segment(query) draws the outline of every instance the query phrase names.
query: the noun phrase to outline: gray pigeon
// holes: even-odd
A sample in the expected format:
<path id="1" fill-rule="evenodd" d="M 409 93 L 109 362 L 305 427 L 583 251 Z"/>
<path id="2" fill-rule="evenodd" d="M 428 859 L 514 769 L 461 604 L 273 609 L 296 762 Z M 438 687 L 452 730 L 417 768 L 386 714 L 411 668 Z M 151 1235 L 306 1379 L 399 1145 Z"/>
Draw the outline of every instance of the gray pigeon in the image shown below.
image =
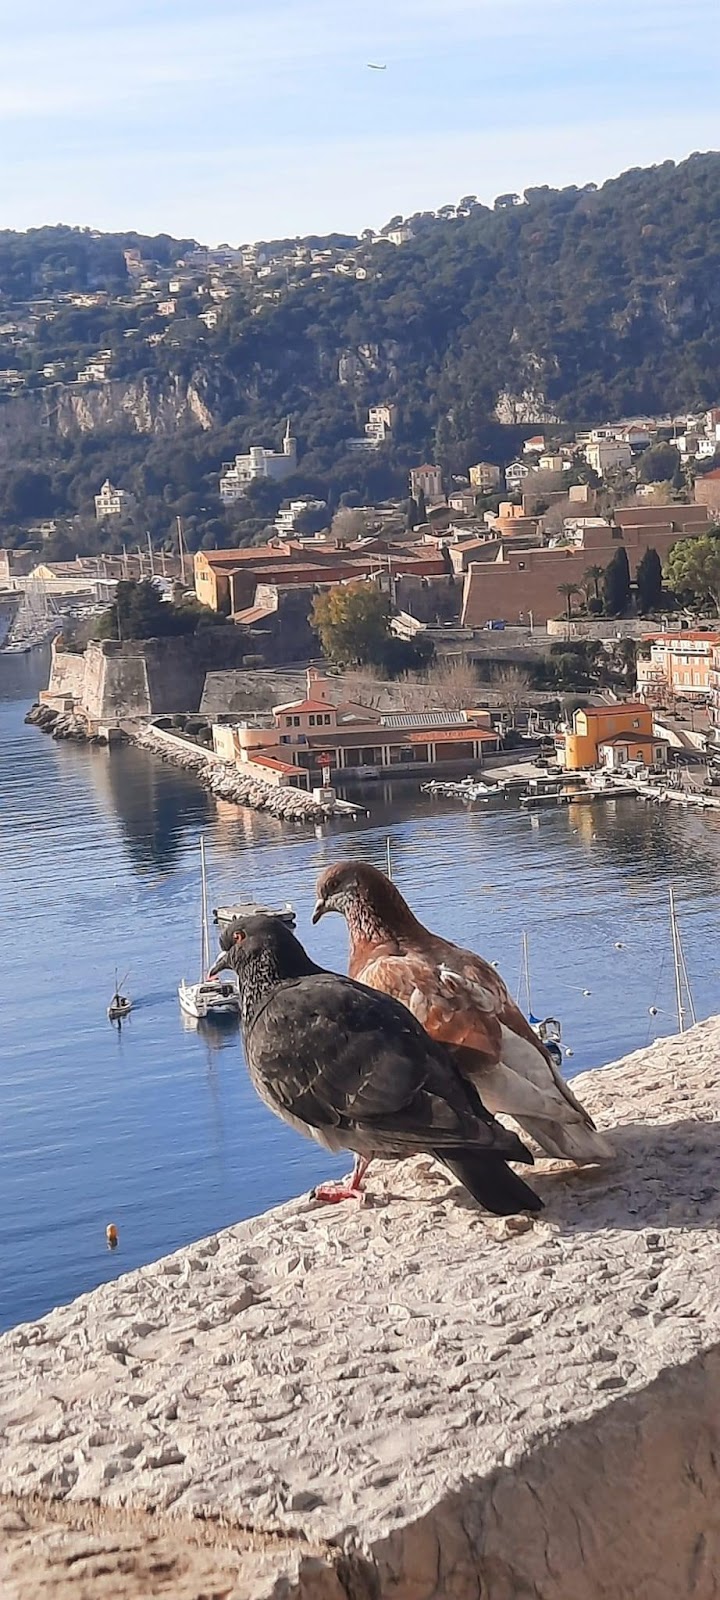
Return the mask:
<path id="1" fill-rule="evenodd" d="M 442 1045 L 435 1043 L 402 1004 L 362 984 L 316 966 L 290 930 L 274 918 L 252 916 L 234 921 L 222 934 L 223 953 L 210 973 L 231 966 L 240 983 L 242 1032 L 250 1077 L 261 1099 L 280 1117 L 333 1152 L 349 1149 L 356 1157 L 353 1176 L 343 1184 L 321 1185 L 315 1196 L 329 1201 L 361 1196 L 365 1167 L 374 1158 L 401 1159 L 423 1152 L 437 1158 L 485 1208 L 499 1216 L 542 1209 L 540 1199 L 509 1166 L 509 1160 L 532 1164 L 532 1156 L 516 1135 L 502 1126 L 486 1111 L 474 1087 L 461 1077 Z"/>

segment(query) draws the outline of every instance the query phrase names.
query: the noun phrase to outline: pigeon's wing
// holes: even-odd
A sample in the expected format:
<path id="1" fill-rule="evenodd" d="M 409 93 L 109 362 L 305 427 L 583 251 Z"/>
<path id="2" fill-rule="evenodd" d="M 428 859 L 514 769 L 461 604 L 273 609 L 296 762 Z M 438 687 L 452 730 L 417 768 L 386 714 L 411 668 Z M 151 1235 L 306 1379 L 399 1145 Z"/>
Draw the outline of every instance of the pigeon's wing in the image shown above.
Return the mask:
<path id="1" fill-rule="evenodd" d="M 440 1049 L 435 1046 L 404 1006 L 361 985 L 333 974 L 320 974 L 281 984 L 255 1020 L 245 1041 L 251 1071 L 263 1081 L 281 1111 L 321 1131 L 347 1132 L 360 1127 L 398 1149 L 452 1148 L 467 1143 L 518 1159 L 528 1158 L 514 1137 L 492 1119 Z"/>
<path id="2" fill-rule="evenodd" d="M 499 1012 L 504 997 L 497 987 L 470 981 L 462 974 L 456 961 L 414 950 L 402 955 L 379 955 L 367 963 L 362 972 L 362 982 L 393 997 L 405 1005 L 433 1038 L 448 1046 L 472 1049 L 488 1066 L 497 1063 L 501 1057 L 502 1033 Z M 493 979 L 497 976 L 489 969 Z"/>

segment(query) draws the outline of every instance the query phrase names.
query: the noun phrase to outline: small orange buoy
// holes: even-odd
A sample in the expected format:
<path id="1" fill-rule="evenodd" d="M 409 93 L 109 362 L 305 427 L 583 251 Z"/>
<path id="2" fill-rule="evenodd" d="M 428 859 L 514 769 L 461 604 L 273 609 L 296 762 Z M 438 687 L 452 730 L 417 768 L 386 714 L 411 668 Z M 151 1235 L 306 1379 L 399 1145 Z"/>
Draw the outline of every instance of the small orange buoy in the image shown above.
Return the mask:
<path id="1" fill-rule="evenodd" d="M 118 1244 L 118 1231 L 116 1225 L 113 1223 L 109 1223 L 106 1228 L 106 1238 L 108 1246 L 111 1250 L 116 1248 Z"/>

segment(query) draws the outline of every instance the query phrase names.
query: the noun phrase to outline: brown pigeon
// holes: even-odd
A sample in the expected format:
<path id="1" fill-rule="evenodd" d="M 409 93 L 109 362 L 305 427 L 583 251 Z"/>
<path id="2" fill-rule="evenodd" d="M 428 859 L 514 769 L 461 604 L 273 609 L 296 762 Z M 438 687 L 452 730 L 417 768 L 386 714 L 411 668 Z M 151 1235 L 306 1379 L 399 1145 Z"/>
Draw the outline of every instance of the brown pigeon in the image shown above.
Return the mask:
<path id="1" fill-rule="evenodd" d="M 372 864 L 344 861 L 323 871 L 317 881 L 313 923 L 330 910 L 344 914 L 350 935 L 349 975 L 403 1002 L 434 1039 L 448 1046 L 460 1071 L 474 1083 L 489 1111 L 510 1114 L 549 1155 L 581 1164 L 611 1159 L 614 1152 L 558 1071 L 494 968 L 475 954 L 429 931 L 417 920 L 393 883 Z"/>

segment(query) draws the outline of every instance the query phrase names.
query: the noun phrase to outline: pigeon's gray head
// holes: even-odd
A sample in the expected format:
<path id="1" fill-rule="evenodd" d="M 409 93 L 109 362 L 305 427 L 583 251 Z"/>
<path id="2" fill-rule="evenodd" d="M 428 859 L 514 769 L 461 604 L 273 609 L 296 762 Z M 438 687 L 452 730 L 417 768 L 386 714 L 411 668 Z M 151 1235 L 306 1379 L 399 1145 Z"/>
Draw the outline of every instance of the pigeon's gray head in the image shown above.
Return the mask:
<path id="1" fill-rule="evenodd" d="M 231 968 L 238 973 L 260 954 L 271 956 L 278 967 L 299 972 L 307 970 L 309 959 L 302 946 L 287 926 L 277 918 L 261 915 L 250 915 L 234 919 L 222 933 L 220 939 L 222 953 L 211 968 L 208 976 L 212 977 L 221 971 Z"/>

